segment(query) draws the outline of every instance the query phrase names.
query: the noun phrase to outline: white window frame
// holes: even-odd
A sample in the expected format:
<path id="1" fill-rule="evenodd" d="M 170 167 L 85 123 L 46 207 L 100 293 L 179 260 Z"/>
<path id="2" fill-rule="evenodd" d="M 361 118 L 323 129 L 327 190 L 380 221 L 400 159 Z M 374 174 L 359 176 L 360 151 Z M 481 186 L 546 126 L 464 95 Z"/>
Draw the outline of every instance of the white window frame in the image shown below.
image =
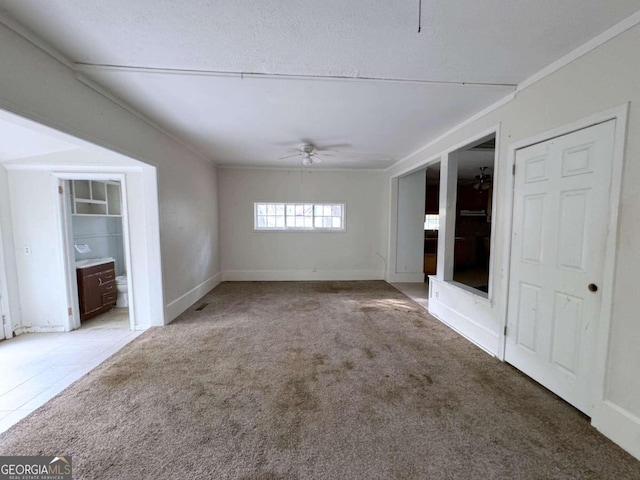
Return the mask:
<path id="1" fill-rule="evenodd" d="M 288 201 L 284 202 L 264 201 L 259 201 L 253 203 L 253 228 L 254 232 L 305 232 L 342 233 L 346 232 L 346 202 L 314 201 Z M 314 226 L 310 227 L 295 226 L 269 227 L 258 227 L 258 205 L 266 205 L 281 205 L 286 209 L 286 205 L 313 205 L 313 211 L 312 218 L 315 219 L 315 214 L 316 206 L 341 206 L 341 228 L 327 227 L 318 227 Z M 316 224 L 313 220 L 311 224 Z"/>

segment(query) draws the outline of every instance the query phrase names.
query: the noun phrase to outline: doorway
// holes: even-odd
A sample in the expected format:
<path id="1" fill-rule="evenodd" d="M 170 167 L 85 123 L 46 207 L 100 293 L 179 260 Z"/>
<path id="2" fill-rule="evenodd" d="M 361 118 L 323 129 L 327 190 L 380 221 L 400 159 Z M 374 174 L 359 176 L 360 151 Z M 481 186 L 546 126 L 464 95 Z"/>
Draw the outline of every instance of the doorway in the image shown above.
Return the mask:
<path id="1" fill-rule="evenodd" d="M 130 278 L 131 267 L 126 202 L 126 192 L 124 175 L 107 175 L 75 174 L 70 178 L 60 178 L 59 182 L 63 195 L 60 204 L 63 222 L 63 242 L 66 255 L 68 304 L 73 306 L 69 321 L 71 330 L 85 326 L 108 328 L 117 328 L 125 325 L 134 331 L 133 293 Z"/>
<path id="2" fill-rule="evenodd" d="M 607 249 L 609 218 L 611 214 L 610 198 L 615 135 L 615 120 L 606 122 L 551 139 L 516 151 L 510 282 L 509 288 L 505 360 L 536 380 L 590 417 L 594 406 L 592 374 L 596 366 L 597 335 L 599 324 L 606 316 L 602 310 L 602 294 L 611 287 L 604 284 L 605 257 Z"/>
<path id="3" fill-rule="evenodd" d="M 437 260 L 438 240 L 440 224 L 440 207 L 439 203 L 440 191 L 440 161 L 427 166 L 425 177 L 426 190 L 425 195 L 424 240 L 424 263 L 423 268 L 426 282 L 428 283 L 428 276 L 436 274 L 437 268 Z"/>

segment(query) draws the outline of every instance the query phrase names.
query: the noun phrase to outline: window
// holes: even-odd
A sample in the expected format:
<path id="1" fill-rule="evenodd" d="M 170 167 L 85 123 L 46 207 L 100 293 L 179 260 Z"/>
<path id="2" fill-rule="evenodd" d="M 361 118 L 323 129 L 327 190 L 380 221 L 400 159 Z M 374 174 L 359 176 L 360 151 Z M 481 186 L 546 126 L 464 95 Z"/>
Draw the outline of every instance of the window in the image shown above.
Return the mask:
<path id="1" fill-rule="evenodd" d="M 439 215 L 437 214 L 425 214 L 424 230 L 439 230 Z"/>
<path id="2" fill-rule="evenodd" d="M 297 202 L 295 203 L 254 203 L 254 230 L 317 231 L 345 231 L 345 205 L 340 203 L 313 203 Z"/>

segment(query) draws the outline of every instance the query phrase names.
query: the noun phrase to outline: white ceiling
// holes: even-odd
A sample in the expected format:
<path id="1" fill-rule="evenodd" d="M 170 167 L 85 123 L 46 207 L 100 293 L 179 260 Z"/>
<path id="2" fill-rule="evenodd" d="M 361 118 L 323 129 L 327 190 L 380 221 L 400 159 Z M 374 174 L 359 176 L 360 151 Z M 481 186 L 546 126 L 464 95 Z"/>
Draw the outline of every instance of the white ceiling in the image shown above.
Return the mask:
<path id="1" fill-rule="evenodd" d="M 321 146 L 339 144 L 339 154 L 326 158 L 321 167 L 383 168 L 403 158 L 443 132 L 513 91 L 516 84 L 639 9 L 640 0 L 538 0 L 524 1 L 484 0 L 423 0 L 422 32 L 418 34 L 418 1 L 362 0 L 301 0 L 286 2 L 275 0 L 160 2 L 153 0 L 60 0 L 45 2 L 38 0 L 0 0 L 4 13 L 30 29 L 77 64 L 80 71 L 219 164 L 277 166 L 299 166 L 299 159 L 276 160 L 305 139 Z"/>

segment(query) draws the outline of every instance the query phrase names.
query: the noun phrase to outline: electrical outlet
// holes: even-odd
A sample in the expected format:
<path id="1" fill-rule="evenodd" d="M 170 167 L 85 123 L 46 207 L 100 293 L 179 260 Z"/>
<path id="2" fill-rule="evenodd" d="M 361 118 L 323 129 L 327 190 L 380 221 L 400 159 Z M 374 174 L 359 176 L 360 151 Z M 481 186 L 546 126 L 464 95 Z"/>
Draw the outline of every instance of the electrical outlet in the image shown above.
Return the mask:
<path id="1" fill-rule="evenodd" d="M 405 265 L 403 265 L 403 272 L 407 272 L 407 266 Z"/>
<path id="2" fill-rule="evenodd" d="M 30 245 L 25 245 L 24 248 L 24 254 L 27 255 L 31 255 L 32 252 L 31 247 Z"/>
<path id="3" fill-rule="evenodd" d="M 312 272 L 316 273 L 317 271 L 317 267 L 312 267 Z"/>

